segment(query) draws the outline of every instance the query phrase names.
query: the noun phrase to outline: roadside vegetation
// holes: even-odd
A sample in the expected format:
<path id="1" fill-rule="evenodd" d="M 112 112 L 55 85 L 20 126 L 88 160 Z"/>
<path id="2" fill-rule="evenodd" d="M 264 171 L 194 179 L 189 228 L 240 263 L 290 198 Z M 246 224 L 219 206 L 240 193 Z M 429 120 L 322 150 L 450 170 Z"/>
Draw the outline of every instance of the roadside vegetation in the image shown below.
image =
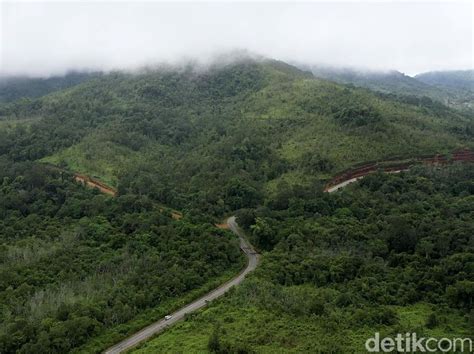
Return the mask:
<path id="1" fill-rule="evenodd" d="M 410 172 L 397 175 L 374 174 L 336 194 L 324 194 L 304 188 L 268 201 L 268 207 L 242 211 L 237 219 L 263 253 L 261 265 L 247 281 L 224 298 L 138 349 L 136 353 L 179 352 L 251 353 L 306 352 L 339 353 L 364 352 L 364 342 L 378 331 L 383 336 L 394 336 L 398 333 L 415 332 L 422 336 L 447 337 L 470 337 L 474 326 L 474 313 L 472 306 L 474 279 L 472 270 L 474 225 L 473 221 L 474 165 L 438 168 L 418 167 Z"/>

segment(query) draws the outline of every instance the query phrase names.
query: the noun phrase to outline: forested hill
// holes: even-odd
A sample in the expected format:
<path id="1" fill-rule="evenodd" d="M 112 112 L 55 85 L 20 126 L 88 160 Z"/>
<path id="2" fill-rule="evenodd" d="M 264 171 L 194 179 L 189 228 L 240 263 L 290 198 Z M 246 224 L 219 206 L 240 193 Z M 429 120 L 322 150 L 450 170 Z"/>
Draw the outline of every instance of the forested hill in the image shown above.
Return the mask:
<path id="1" fill-rule="evenodd" d="M 416 96 L 420 98 L 428 98 L 442 103 L 456 109 L 472 111 L 472 103 L 474 100 L 473 91 L 474 83 L 471 71 L 429 72 L 411 77 L 400 72 L 392 70 L 390 71 L 383 71 L 361 70 L 350 68 L 337 68 L 321 66 L 309 66 L 310 69 L 316 77 L 325 79 L 343 84 L 349 84 L 361 87 L 365 87 L 375 91 L 392 94 L 403 97 L 410 96 Z"/>
<path id="2" fill-rule="evenodd" d="M 353 163 L 398 155 L 443 152 L 472 144 L 473 118 L 429 100 L 378 95 L 364 89 L 343 86 L 314 78 L 311 74 L 279 61 L 243 59 L 239 61 L 202 68 L 192 66 L 160 68 L 134 73 L 115 72 L 29 102 L 0 105 L 0 114 L 3 124 L 11 128 L 0 131 L 0 154 L 6 154 L 13 160 L 39 160 L 49 162 L 97 177 L 118 187 L 120 193 L 131 192 L 146 194 L 163 203 L 179 208 L 191 207 L 218 215 L 230 210 L 257 205 L 279 185 L 300 183 L 309 184 L 326 178 Z"/>
<path id="3" fill-rule="evenodd" d="M 11 77 L 0 77 L 0 102 L 9 102 L 24 98 L 35 98 L 43 96 L 52 92 L 68 88 L 95 77 L 100 76 L 100 73 L 77 72 L 71 72 L 60 76 L 54 76 L 47 78 Z"/>
<path id="4" fill-rule="evenodd" d="M 443 91 L 423 82 L 395 70 L 385 71 L 358 70 L 350 68 L 336 68 L 320 66 L 312 66 L 311 71 L 317 77 L 345 84 L 352 84 L 356 86 L 369 88 L 373 90 L 389 93 L 396 93 L 408 95 L 424 96 L 441 99 L 446 95 Z"/>
<path id="5" fill-rule="evenodd" d="M 416 79 L 427 84 L 439 87 L 442 87 L 451 89 L 469 91 L 474 92 L 474 70 L 458 70 L 456 71 L 440 71 L 428 72 L 420 74 L 415 76 Z"/>

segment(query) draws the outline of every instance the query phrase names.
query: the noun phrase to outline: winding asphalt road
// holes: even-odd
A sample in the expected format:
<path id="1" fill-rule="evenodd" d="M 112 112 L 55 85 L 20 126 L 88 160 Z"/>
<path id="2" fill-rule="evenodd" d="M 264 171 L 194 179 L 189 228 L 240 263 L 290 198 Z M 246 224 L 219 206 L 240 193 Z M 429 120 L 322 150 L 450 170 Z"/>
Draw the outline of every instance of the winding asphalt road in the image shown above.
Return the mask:
<path id="1" fill-rule="evenodd" d="M 367 176 L 360 176 L 358 177 L 352 178 L 344 181 L 327 189 L 327 192 L 330 193 L 335 192 L 342 188 L 346 187 L 346 186 L 363 178 Z M 402 169 L 398 170 L 384 172 L 390 174 L 399 173 L 404 171 L 408 171 L 408 169 Z"/>
<path id="2" fill-rule="evenodd" d="M 246 240 L 243 233 L 237 225 L 235 215 L 227 219 L 227 223 L 231 231 L 239 237 L 241 250 L 244 252 L 248 259 L 247 266 L 240 274 L 209 293 L 171 314 L 170 320 L 162 319 L 146 327 L 135 334 L 110 348 L 105 351 L 106 354 L 110 354 L 121 353 L 129 349 L 159 333 L 168 327 L 183 319 L 187 313 L 190 313 L 204 307 L 209 302 L 223 295 L 234 286 L 240 284 L 249 272 L 253 271 L 257 267 L 259 260 L 259 256 L 253 248 L 251 244 Z"/>

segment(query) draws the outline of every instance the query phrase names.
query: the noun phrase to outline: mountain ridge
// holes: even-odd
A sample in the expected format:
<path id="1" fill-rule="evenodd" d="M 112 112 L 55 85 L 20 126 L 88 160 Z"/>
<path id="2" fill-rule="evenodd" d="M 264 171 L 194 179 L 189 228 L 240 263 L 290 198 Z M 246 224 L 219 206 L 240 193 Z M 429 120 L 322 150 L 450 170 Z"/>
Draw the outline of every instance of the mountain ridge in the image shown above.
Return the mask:
<path id="1" fill-rule="evenodd" d="M 372 90 L 381 92 L 401 95 L 405 96 L 410 95 L 421 97 L 428 97 L 451 107 L 462 109 L 472 109 L 472 102 L 474 98 L 471 91 L 452 86 L 435 84 L 435 81 L 427 79 L 428 76 L 433 76 L 432 72 L 416 75 L 412 77 L 395 70 L 380 71 L 367 69 L 358 69 L 347 67 L 336 67 L 312 65 L 300 65 L 311 70 L 315 76 L 343 84 L 351 84 L 360 87 L 365 87 Z M 452 75 L 462 71 L 444 71 L 444 76 Z M 464 85 L 473 85 L 474 81 L 471 76 L 470 81 L 466 78 Z"/>

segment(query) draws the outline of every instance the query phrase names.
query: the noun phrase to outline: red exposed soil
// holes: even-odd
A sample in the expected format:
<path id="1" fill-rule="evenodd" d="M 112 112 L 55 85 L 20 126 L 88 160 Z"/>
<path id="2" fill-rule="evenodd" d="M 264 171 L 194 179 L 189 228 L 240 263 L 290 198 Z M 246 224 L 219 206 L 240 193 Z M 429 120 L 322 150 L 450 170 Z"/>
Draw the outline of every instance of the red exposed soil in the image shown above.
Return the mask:
<path id="1" fill-rule="evenodd" d="M 182 219 L 183 215 L 181 212 L 176 211 L 172 211 L 171 213 L 171 217 L 175 220 L 178 220 Z"/>
<path id="2" fill-rule="evenodd" d="M 86 175 L 76 173 L 74 176 L 75 181 L 79 182 L 85 185 L 90 187 L 99 189 L 102 193 L 107 194 L 112 196 L 116 196 L 118 194 L 117 193 L 116 189 L 105 184 Z"/>
<path id="3" fill-rule="evenodd" d="M 96 188 L 103 193 L 116 197 L 117 193 L 116 189 L 86 175 L 75 173 L 74 176 L 75 181 L 92 188 Z M 178 220 L 182 219 L 183 215 L 180 211 L 171 211 L 171 216 L 174 220 Z M 161 207 L 160 211 L 162 212 L 165 210 Z"/>
<path id="4" fill-rule="evenodd" d="M 463 162 L 474 162 L 474 152 L 467 148 L 456 150 L 449 156 L 439 154 L 433 155 L 426 155 L 408 159 L 408 161 L 398 162 L 393 159 L 381 161 L 373 161 L 357 165 L 338 174 L 328 182 L 325 188 L 326 192 L 332 187 L 349 180 L 356 178 L 365 176 L 376 171 L 391 172 L 405 170 L 409 169 L 412 166 L 417 164 L 444 165 L 458 161 Z M 403 157 L 399 157 L 395 158 L 400 161 Z"/>
<path id="5" fill-rule="evenodd" d="M 223 223 L 221 224 L 215 224 L 216 227 L 220 229 L 229 229 L 229 225 L 227 223 Z"/>

